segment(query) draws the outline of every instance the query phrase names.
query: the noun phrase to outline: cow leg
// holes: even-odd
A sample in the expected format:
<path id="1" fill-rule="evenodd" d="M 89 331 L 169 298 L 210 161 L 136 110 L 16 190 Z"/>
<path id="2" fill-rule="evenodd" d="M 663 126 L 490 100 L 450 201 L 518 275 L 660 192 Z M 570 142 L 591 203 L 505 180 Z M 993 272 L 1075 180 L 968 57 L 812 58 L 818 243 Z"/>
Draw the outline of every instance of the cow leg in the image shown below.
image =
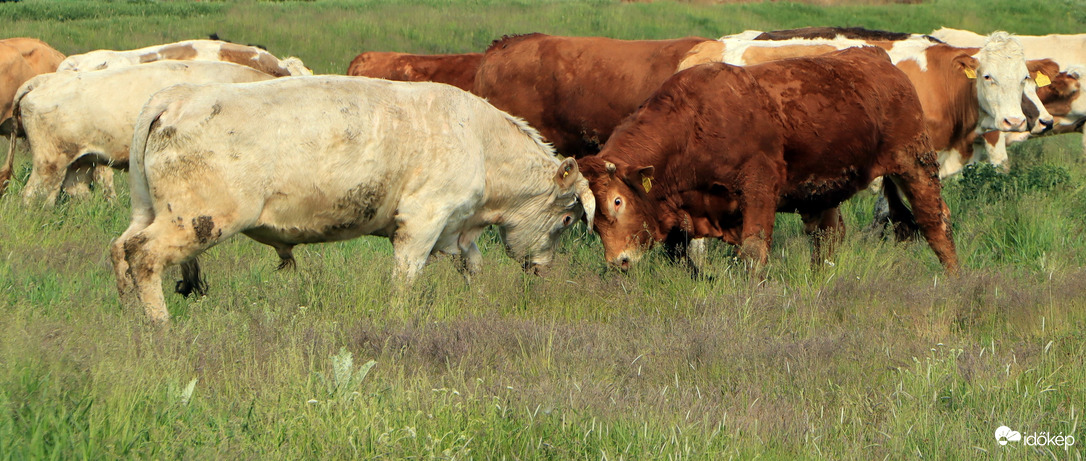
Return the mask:
<path id="1" fill-rule="evenodd" d="M 68 169 L 63 182 L 62 189 L 68 195 L 73 198 L 87 198 L 91 193 L 91 184 L 94 172 L 92 166 L 86 165 L 74 167 Z"/>
<path id="2" fill-rule="evenodd" d="M 752 270 L 759 271 L 767 264 L 781 182 L 784 177 L 783 166 L 760 162 L 743 172 L 746 178 L 744 182 L 739 204 L 742 211 L 742 226 L 740 240 L 739 256 L 747 261 Z"/>
<path id="3" fill-rule="evenodd" d="M 113 263 L 116 282 L 119 294 L 122 298 L 133 289 L 133 283 L 129 271 L 129 266 L 125 256 L 125 248 L 128 241 L 134 236 L 149 226 L 152 222 L 154 218 L 154 214 L 150 210 L 138 209 L 134 209 L 132 220 L 129 227 L 123 232 L 121 236 L 114 240 L 111 245 L 111 256 Z"/>
<path id="4" fill-rule="evenodd" d="M 424 212 L 416 215 L 407 215 L 402 212 L 397 218 L 398 224 L 392 240 L 396 265 L 393 272 L 393 282 L 400 293 L 405 293 L 414 282 L 417 276 L 428 260 L 447 223 L 448 213 L 444 214 L 426 216 Z"/>
<path id="5" fill-rule="evenodd" d="M 148 317 L 155 322 L 165 322 L 169 318 L 164 299 L 162 287 L 162 274 L 165 268 L 184 261 L 190 270 L 195 264 L 194 256 L 206 246 L 197 242 L 190 228 L 180 229 L 173 223 L 163 220 L 156 220 L 141 231 L 137 232 L 122 244 L 125 258 L 129 266 L 128 271 L 139 299 L 144 306 Z M 212 245 L 216 242 L 205 242 Z"/>
<path id="6" fill-rule="evenodd" d="M 104 197 L 110 201 L 115 201 L 117 197 L 114 182 L 114 173 L 113 168 L 108 165 L 98 164 L 94 168 L 94 180 L 102 190 Z"/>
<path id="7" fill-rule="evenodd" d="M 906 205 L 900 187 L 893 181 L 884 181 L 883 194 L 876 203 L 876 211 L 875 218 L 878 225 L 884 229 L 885 224 L 889 223 L 897 241 L 905 241 L 913 239 L 920 230 L 913 214 Z"/>
<path id="8" fill-rule="evenodd" d="M 701 278 L 705 276 L 702 270 L 707 259 L 707 239 L 703 238 L 697 239 L 689 239 L 684 232 L 680 235 L 676 237 L 670 236 L 663 244 L 665 253 L 670 260 L 680 265 L 689 271 L 693 278 Z"/>
<path id="9" fill-rule="evenodd" d="M 482 232 L 482 229 L 464 232 L 460 235 L 457 241 L 457 245 L 459 249 L 459 260 L 457 268 L 460 273 L 464 275 L 466 280 L 470 283 L 471 277 L 480 274 L 482 269 L 481 260 L 481 253 L 475 241 Z"/>
<path id="10" fill-rule="evenodd" d="M 805 233 L 811 238 L 813 247 L 811 263 L 813 267 L 821 267 L 822 263 L 830 259 L 836 248 L 843 240 L 845 233 L 844 223 L 838 207 L 814 213 L 802 213 L 801 217 L 803 221 Z"/>
<path id="11" fill-rule="evenodd" d="M 926 240 L 948 272 L 956 273 L 958 269 L 958 259 L 953 241 L 949 209 L 941 197 L 941 186 L 938 180 L 934 175 L 924 171 L 919 167 L 911 171 L 907 171 L 899 176 L 892 178 L 901 189 L 912 205 L 914 217 Z"/>
<path id="12" fill-rule="evenodd" d="M 55 204 L 57 196 L 67 175 L 70 164 L 69 159 L 54 151 L 34 152 L 33 169 L 23 192 L 24 204 L 28 205 L 41 195 L 45 195 L 44 206 L 49 207 Z"/>

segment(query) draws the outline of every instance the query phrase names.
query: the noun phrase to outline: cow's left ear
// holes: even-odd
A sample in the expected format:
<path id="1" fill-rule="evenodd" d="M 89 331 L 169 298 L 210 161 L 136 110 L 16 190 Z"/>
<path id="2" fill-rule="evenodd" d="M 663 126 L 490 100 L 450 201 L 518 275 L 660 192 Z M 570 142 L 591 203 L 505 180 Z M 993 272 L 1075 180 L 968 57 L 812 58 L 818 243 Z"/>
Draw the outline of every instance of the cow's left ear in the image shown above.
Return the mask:
<path id="1" fill-rule="evenodd" d="M 642 186 L 646 193 L 651 191 L 654 172 L 654 166 L 643 166 L 645 167 L 640 167 L 635 170 L 635 178 Z"/>
<path id="2" fill-rule="evenodd" d="M 554 179 L 560 188 L 565 189 L 571 188 L 574 184 L 579 174 L 579 170 L 577 162 L 571 157 L 563 160 L 560 164 Z"/>
<path id="3" fill-rule="evenodd" d="M 977 75 L 976 71 L 979 66 L 979 62 L 977 59 L 970 56 L 960 56 L 954 59 L 954 65 L 970 79 L 976 79 Z"/>

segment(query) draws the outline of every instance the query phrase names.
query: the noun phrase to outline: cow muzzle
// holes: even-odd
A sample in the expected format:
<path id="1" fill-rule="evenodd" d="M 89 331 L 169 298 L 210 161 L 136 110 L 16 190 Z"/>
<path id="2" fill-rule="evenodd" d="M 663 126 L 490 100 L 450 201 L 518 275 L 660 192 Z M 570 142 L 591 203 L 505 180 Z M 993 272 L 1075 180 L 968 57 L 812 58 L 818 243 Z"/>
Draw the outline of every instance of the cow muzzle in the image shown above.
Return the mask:
<path id="1" fill-rule="evenodd" d="M 1026 119 L 1023 117 L 1007 117 L 1002 120 L 999 127 L 1000 131 L 1006 131 L 1017 132 L 1026 130 Z"/>

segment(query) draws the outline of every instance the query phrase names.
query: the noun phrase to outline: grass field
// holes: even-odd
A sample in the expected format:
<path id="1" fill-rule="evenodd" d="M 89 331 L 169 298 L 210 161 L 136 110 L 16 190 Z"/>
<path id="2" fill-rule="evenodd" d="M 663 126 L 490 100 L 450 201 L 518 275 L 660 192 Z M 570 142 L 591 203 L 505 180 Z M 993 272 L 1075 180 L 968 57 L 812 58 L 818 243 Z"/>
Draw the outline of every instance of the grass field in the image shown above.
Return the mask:
<path id="1" fill-rule="evenodd" d="M 173 323 L 164 329 L 146 326 L 141 310 L 118 301 L 106 245 L 128 225 L 126 174 L 118 174 L 120 200 L 68 200 L 50 211 L 23 207 L 19 196 L 30 162 L 19 157 L 16 181 L 0 203 L 0 459 L 465 458 L 555 459 L 794 458 L 867 459 L 1080 458 L 1085 435 L 1079 424 L 1086 400 L 1086 165 L 1076 136 L 1035 140 L 1013 147 L 1011 176 L 978 170 L 948 182 L 945 191 L 964 271 L 949 279 L 924 243 L 894 244 L 866 231 L 873 198 L 860 195 L 844 205 L 849 234 L 830 267 L 810 268 L 808 245 L 796 216 L 779 215 L 767 281 L 750 279 L 725 245 L 712 247 L 712 280 L 695 280 L 655 252 L 627 275 L 605 269 L 599 240 L 578 227 L 568 234 L 546 279 L 527 276 L 503 254 L 494 234 L 483 235 L 484 274 L 467 286 L 447 258 L 428 265 L 408 309 L 390 309 L 391 244 L 379 238 L 297 247 L 298 269 L 277 271 L 274 251 L 241 236 L 210 250 L 201 258 L 212 291 L 200 300 L 167 295 Z M 1027 33 L 1082 33 L 1086 7 L 1081 1 L 942 0 L 916 5 L 820 7 L 788 3 L 725 5 L 543 1 L 319 1 L 310 3 L 28 2 L 0 5 L 1 35 L 40 37 L 68 55 L 99 48 L 125 49 L 216 33 L 233 41 L 262 44 L 278 55 L 297 55 L 318 73 L 343 73 L 352 56 L 364 50 L 457 53 L 480 50 L 502 34 L 532 32 L 626 38 L 713 37 L 742 30 L 837 24 L 923 33 L 942 26 Z M 1075 436 L 1071 447 L 998 446 L 992 434 L 1002 424 L 1020 432 Z"/>

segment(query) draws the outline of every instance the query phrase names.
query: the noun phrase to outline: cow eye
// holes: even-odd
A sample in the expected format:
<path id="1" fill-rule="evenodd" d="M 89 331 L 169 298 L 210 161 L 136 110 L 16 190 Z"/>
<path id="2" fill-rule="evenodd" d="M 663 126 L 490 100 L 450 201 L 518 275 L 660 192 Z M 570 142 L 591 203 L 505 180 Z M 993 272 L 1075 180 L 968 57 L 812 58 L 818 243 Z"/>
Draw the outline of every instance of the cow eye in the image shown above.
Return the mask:
<path id="1" fill-rule="evenodd" d="M 990 75 L 984 75 L 984 79 L 990 81 L 992 79 Z"/>
<path id="2" fill-rule="evenodd" d="M 572 224 L 573 219 L 571 215 L 565 215 L 562 222 L 563 223 L 563 227 L 567 227 Z"/>
<path id="3" fill-rule="evenodd" d="M 614 200 L 614 204 L 616 208 L 620 207 L 622 205 L 622 201 L 621 197 L 616 197 Z"/>

